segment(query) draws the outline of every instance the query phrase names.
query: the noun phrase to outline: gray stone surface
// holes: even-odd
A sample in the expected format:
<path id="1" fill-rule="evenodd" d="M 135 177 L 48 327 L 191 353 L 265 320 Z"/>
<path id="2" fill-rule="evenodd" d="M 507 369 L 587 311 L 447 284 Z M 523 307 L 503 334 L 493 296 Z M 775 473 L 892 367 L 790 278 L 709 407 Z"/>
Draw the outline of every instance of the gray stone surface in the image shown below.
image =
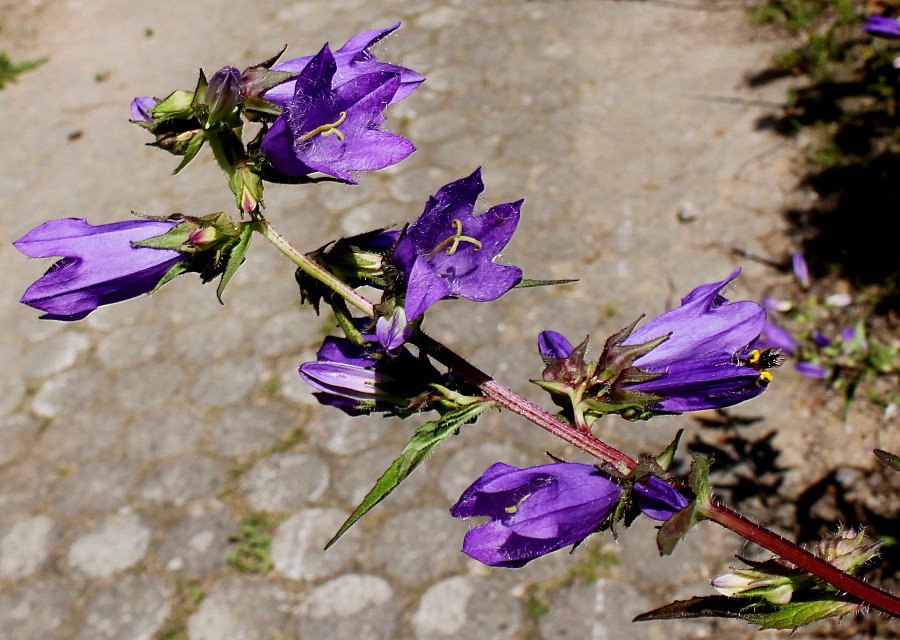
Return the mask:
<path id="1" fill-rule="evenodd" d="M 1 217 L 8 235 L 0 245 L 0 363 L 0 635 L 6 640 L 150 639 L 185 623 L 187 640 L 530 638 L 649 639 L 708 635 L 709 625 L 630 625 L 630 617 L 673 598 L 709 592 L 707 581 L 740 549 L 735 540 L 705 526 L 663 562 L 655 558 L 652 523 L 641 522 L 616 547 L 620 562 L 593 584 L 574 583 L 568 573 L 589 554 L 559 552 L 518 571 L 488 570 L 458 551 L 469 522 L 451 520 L 447 509 L 484 468 L 499 460 L 519 466 L 544 463 L 546 450 L 568 459 L 586 459 L 508 412 L 493 411 L 441 447 L 414 476 L 326 553 L 322 548 L 422 421 L 353 417 L 319 406 L 297 374 L 335 323 L 298 307 L 293 265 L 257 237 L 220 306 L 210 286 L 184 275 L 151 296 L 99 309 L 78 324 L 43 321 L 15 300 L 51 261 L 24 259 L 9 243 L 48 218 L 77 216 L 96 224 L 125 219 L 131 210 L 156 215 L 233 212 L 233 197 L 207 152 L 175 178 L 173 157 L 145 146 L 146 133 L 126 122 L 131 97 L 194 87 L 196 68 L 247 67 L 289 44 L 288 56 L 310 55 L 328 40 L 335 49 L 357 32 L 404 22 L 378 54 L 427 75 L 423 88 L 389 111 L 388 128 L 411 138 L 419 150 L 398 166 L 362 177 L 360 185 L 267 186 L 267 212 L 274 225 L 307 252 L 337 236 L 412 221 L 435 190 L 483 165 L 486 188 L 480 207 L 525 198 L 520 228 L 501 260 L 522 266 L 528 278 L 581 278 L 577 286 L 513 292 L 494 304 L 443 301 L 430 310 L 425 329 L 516 390 L 549 407 L 528 379 L 541 375 L 534 336 L 550 327 L 576 339 L 590 332 L 595 346 L 641 313 L 659 314 L 698 283 L 720 279 L 738 265 L 732 249 L 778 258 L 790 247 L 780 209 L 807 198 L 791 173 L 800 149 L 757 125 L 784 99 L 787 81 L 750 88 L 743 78 L 764 68 L 782 44 L 757 31 L 736 3 L 717 0 L 678 2 L 355 0 L 282 0 L 125 3 L 108 0 L 2 0 L 4 49 L 13 61 L 49 57 L 49 61 L 0 90 L 0 143 L 9 161 L 0 169 Z M 844 444 L 822 441 L 823 418 L 796 401 L 797 382 L 785 373 L 762 398 L 736 413 L 759 418 L 755 434 L 778 428 L 776 443 L 801 443 L 781 459 L 798 478 L 814 444 L 818 461 L 838 457 Z M 229 539 L 250 515 L 272 518 L 269 548 L 275 568 L 266 576 L 244 576 L 226 560 L 239 543 Z M 635 456 L 666 445 L 676 428 L 702 429 L 690 416 L 639 424 L 609 419 L 599 433 Z M 854 448 L 891 448 L 895 430 L 852 418 Z M 748 262 L 731 296 L 758 298 L 773 278 L 766 266 Z M 525 607 L 532 583 L 546 592 L 552 611 L 535 621 Z M 186 584 L 205 595 L 186 610 Z M 678 219 L 687 201 L 696 217 L 690 224 Z"/>
<path id="2" fill-rule="evenodd" d="M 85 608 L 84 620 L 79 631 L 78 640 L 151 640 L 164 622 L 171 607 L 168 590 L 164 582 L 158 578 L 134 576 L 127 576 L 120 581 L 102 590 Z"/>
<path id="3" fill-rule="evenodd" d="M 295 580 L 316 580 L 332 576 L 351 565 L 358 557 L 361 544 L 360 539 L 361 535 L 358 530 L 351 530 L 337 543 L 326 552 L 322 548 L 349 515 L 343 510 L 331 508 L 314 508 L 301 510 L 295 515 L 280 524 L 274 535 L 271 548 L 271 553 L 276 572 Z"/>
<path id="4" fill-rule="evenodd" d="M 199 608 L 189 619 L 188 630 L 191 640 L 221 640 L 225 638 L 237 640 L 270 640 L 292 632 L 289 611 L 292 605 L 290 596 L 274 586 L 263 581 L 243 578 L 232 578 L 217 586 L 215 590 L 206 596 Z"/>
<path id="5" fill-rule="evenodd" d="M 315 638 L 323 640 L 342 640 L 346 638 L 357 638 L 361 640 L 387 640 L 394 637 L 400 611 L 393 589 L 385 579 L 371 575 L 347 574 L 320 585 L 308 595 L 298 609 L 300 620 L 298 631 L 301 638 Z"/>
<path id="6" fill-rule="evenodd" d="M 108 517 L 97 530 L 82 536 L 73 543 L 68 556 L 69 566 L 91 577 L 101 578 L 110 576 L 135 564 L 143 558 L 148 548 L 152 532 L 136 514 L 123 514 Z"/>
<path id="7" fill-rule="evenodd" d="M 56 528 L 54 521 L 50 517 L 43 515 L 38 515 L 18 521 L 7 531 L 0 541 L 0 578 L 11 580 L 15 580 L 32 574 L 45 562 L 49 555 L 55 538 Z"/>

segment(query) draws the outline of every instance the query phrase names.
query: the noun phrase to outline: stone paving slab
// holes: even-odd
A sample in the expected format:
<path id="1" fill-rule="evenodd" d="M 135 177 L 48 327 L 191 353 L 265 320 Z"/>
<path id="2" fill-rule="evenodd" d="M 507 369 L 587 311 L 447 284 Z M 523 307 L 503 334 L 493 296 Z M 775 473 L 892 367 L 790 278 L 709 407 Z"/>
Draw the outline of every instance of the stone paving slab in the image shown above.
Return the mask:
<path id="1" fill-rule="evenodd" d="M 336 236 L 413 219 L 435 189 L 484 165 L 485 204 L 525 198 L 521 229 L 503 257 L 537 278 L 580 277 L 580 284 L 552 290 L 514 292 L 495 304 L 443 303 L 429 316 L 429 331 L 522 392 L 539 399 L 526 380 L 539 372 L 534 336 L 544 328 L 602 339 L 642 313 L 660 313 L 698 283 L 719 280 L 736 266 L 732 248 L 776 256 L 787 247 L 778 210 L 798 197 L 791 171 L 798 151 L 758 125 L 767 101 L 783 101 L 784 84 L 748 89 L 745 76 L 764 67 L 779 43 L 754 32 L 737 2 L 664 3 L 585 0 L 544 1 L 322 0 L 241 2 L 235 0 L 137 3 L 108 0 L 2 1 L 4 45 L 16 59 L 49 56 L 49 62 L 0 91 L 0 143 L 7 159 L 0 173 L 0 216 L 7 234 L 0 248 L 0 358 L 5 370 L 0 379 L 0 631 L 9 639 L 202 640 L 611 638 L 699 638 L 729 625 L 628 623 L 633 616 L 676 597 L 708 592 L 707 582 L 737 550 L 736 540 L 709 526 L 669 557 L 657 563 L 649 523 L 595 553 L 554 554 L 518 571 L 488 570 L 457 551 L 469 524 L 451 519 L 446 511 L 464 487 L 490 463 L 537 464 L 546 450 L 578 460 L 576 453 L 507 414 L 491 414 L 435 455 L 421 472 L 325 554 L 320 549 L 401 446 L 414 424 L 346 416 L 321 409 L 294 373 L 332 327 L 297 307 L 291 266 L 259 241 L 219 307 L 212 290 L 183 277 L 150 297 L 101 309 L 79 324 L 50 323 L 14 301 L 47 264 L 25 260 L 9 242 L 51 217 L 84 216 L 95 224 L 122 219 L 130 212 L 203 214 L 232 207 L 230 194 L 209 156 L 172 178 L 172 157 L 142 146 L 146 137 L 126 121 L 131 97 L 193 87 L 196 69 L 255 63 L 289 42 L 289 56 L 315 52 L 326 39 L 337 46 L 359 31 L 404 22 L 380 53 L 427 76 L 426 84 L 391 113 L 389 124 L 420 147 L 409 159 L 352 187 L 331 184 L 267 190 L 268 215 L 284 234 L 309 250 Z M 677 427 L 699 428 L 690 416 L 639 425 L 609 419 L 603 435 L 635 455 L 664 445 Z M 264 576 L 244 574 L 229 563 L 248 517 L 270 542 L 271 571 Z M 762 418 L 759 430 L 807 418 L 785 384 L 741 412 Z M 751 262 L 733 294 L 755 298 L 772 276 Z M 597 574 L 592 582 L 572 577 L 573 565 Z M 857 428 L 859 446 L 872 443 L 870 428 Z"/>

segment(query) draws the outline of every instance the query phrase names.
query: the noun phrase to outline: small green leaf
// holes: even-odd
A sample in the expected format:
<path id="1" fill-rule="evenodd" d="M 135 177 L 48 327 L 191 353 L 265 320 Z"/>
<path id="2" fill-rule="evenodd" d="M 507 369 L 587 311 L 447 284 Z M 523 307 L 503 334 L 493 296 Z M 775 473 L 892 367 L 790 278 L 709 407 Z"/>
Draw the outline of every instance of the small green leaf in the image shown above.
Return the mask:
<path id="1" fill-rule="evenodd" d="M 327 544 L 324 549 L 329 548 L 354 524 L 364 515 L 385 498 L 423 462 L 442 441 L 452 434 L 463 424 L 475 418 L 481 413 L 495 405 L 494 401 L 478 401 L 471 404 L 458 407 L 446 413 L 437 420 L 430 421 L 418 428 L 399 456 L 389 467 L 376 482 L 374 486 Z"/>
<path id="2" fill-rule="evenodd" d="M 826 618 L 846 615 L 861 608 L 861 604 L 842 600 L 835 596 L 831 598 L 824 598 L 820 600 L 800 601 L 795 601 L 785 605 L 778 605 L 774 611 L 765 613 L 748 613 L 743 616 L 747 621 L 759 625 L 763 629 L 795 629 Z"/>
<path id="3" fill-rule="evenodd" d="M 222 298 L 225 288 L 236 271 L 243 261 L 250 242 L 252 227 L 252 223 L 241 223 L 241 232 L 238 240 L 229 250 L 227 254 L 225 267 L 220 280 L 217 290 L 217 297 L 220 303 L 224 304 Z"/>
<path id="4" fill-rule="evenodd" d="M 875 449 L 874 454 L 879 461 L 897 471 L 900 471 L 900 456 L 879 449 Z"/>
<path id="5" fill-rule="evenodd" d="M 513 288 L 523 288 L 547 286 L 552 286 L 568 284 L 578 282 L 578 279 L 545 280 L 523 279 Z"/>

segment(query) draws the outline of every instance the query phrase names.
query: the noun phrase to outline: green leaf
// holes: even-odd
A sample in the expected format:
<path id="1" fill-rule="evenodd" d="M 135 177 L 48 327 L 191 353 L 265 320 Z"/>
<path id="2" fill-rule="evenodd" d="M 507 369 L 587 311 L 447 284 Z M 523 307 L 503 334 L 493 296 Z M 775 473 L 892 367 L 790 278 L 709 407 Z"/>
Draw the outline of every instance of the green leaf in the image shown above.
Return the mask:
<path id="1" fill-rule="evenodd" d="M 708 478 L 709 470 L 713 460 L 694 454 L 691 468 L 690 485 L 697 499 L 670 517 L 659 529 L 657 540 L 657 545 L 661 555 L 668 555 L 672 553 L 677 545 L 694 525 L 708 517 L 708 508 L 711 504 L 711 496 Z"/>
<path id="2" fill-rule="evenodd" d="M 399 456 L 389 467 L 376 482 L 374 486 L 327 544 L 325 550 L 335 543 L 347 530 L 376 505 L 384 499 L 422 463 L 442 441 L 452 434 L 463 424 L 475 418 L 481 413 L 495 405 L 494 401 L 479 401 L 456 408 L 446 413 L 437 420 L 429 421 L 417 429 Z"/>
<path id="3" fill-rule="evenodd" d="M 825 618 L 845 615 L 859 609 L 861 605 L 827 596 L 817 600 L 797 601 L 784 605 L 776 605 L 764 602 L 757 602 L 748 604 L 746 600 L 724 596 L 705 596 L 674 602 L 636 617 L 633 621 L 665 620 L 708 617 L 741 619 L 765 629 L 795 629 Z"/>
<path id="4" fill-rule="evenodd" d="M 547 286 L 552 286 L 568 284 L 578 282 L 578 279 L 545 280 L 523 279 L 513 288 L 523 288 Z"/>
<path id="5" fill-rule="evenodd" d="M 713 596 L 695 597 L 688 600 L 676 601 L 664 606 L 639 615 L 633 619 L 633 622 L 711 617 L 730 618 L 744 618 L 748 606 L 746 602 L 725 596 Z"/>
<path id="6" fill-rule="evenodd" d="M 242 263 L 247 250 L 249 246 L 252 232 L 252 223 L 241 223 L 241 232 L 238 240 L 229 250 L 227 254 L 225 267 L 220 280 L 217 290 L 217 297 L 220 303 L 224 304 L 222 298 L 225 288 L 234 274 Z"/>
<path id="7" fill-rule="evenodd" d="M 897 471 L 900 471 L 900 456 L 879 449 L 875 449 L 874 454 L 879 461 Z"/>
<path id="8" fill-rule="evenodd" d="M 836 596 L 832 598 L 824 598 L 819 600 L 797 601 L 784 605 L 778 605 L 774 611 L 765 613 L 749 613 L 742 617 L 748 621 L 759 625 L 763 629 L 796 629 L 816 621 L 831 617 L 842 616 L 857 610 L 863 606 L 858 603 L 841 600 Z"/>

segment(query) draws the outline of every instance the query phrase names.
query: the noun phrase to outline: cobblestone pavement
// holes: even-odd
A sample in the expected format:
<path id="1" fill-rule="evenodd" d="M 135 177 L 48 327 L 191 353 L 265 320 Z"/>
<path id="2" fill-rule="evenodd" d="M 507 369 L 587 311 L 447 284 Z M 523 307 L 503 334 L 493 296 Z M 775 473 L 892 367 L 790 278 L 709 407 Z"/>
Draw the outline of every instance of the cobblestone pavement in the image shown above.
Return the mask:
<path id="1" fill-rule="evenodd" d="M 130 212 L 203 214 L 232 207 L 226 185 L 208 156 L 171 178 L 172 157 L 144 146 L 144 132 L 127 123 L 129 99 L 193 86 L 196 69 L 256 63 L 289 42 L 289 56 L 315 52 L 325 40 L 337 46 L 359 31 L 404 22 L 380 53 L 427 76 L 426 85 L 393 110 L 388 122 L 420 148 L 407 160 L 352 187 L 340 185 L 268 189 L 268 213 L 283 233 L 309 251 L 335 236 L 413 219 L 434 190 L 483 164 L 487 203 L 525 198 L 521 228 L 504 257 L 536 278 L 580 277 L 576 286 L 514 292 L 494 305 L 443 302 L 429 317 L 430 332 L 525 394 L 544 401 L 526 381 L 540 372 L 534 337 L 544 327 L 601 340 L 642 313 L 660 313 L 697 284 L 721 279 L 737 265 L 732 248 L 776 256 L 787 249 L 779 210 L 797 194 L 791 172 L 797 150 L 757 124 L 784 96 L 785 84 L 748 89 L 745 76 L 764 67 L 779 44 L 751 29 L 738 2 L 688 2 L 349 0 L 270 1 L 199 1 L 35 0 L 4 4 L 3 45 L 15 60 L 49 55 L 49 62 L 0 91 L 0 141 L 6 158 L 0 179 L 5 240 L 0 246 L 0 363 L 0 635 L 11 640 L 217 640 L 517 638 L 689 638 L 737 627 L 694 623 L 630 625 L 631 617 L 671 599 L 710 591 L 707 582 L 739 549 L 738 541 L 711 527 L 702 528 L 671 557 L 657 562 L 650 522 L 639 523 L 620 540 L 549 556 L 521 570 L 488 570 L 458 552 L 467 523 L 449 518 L 448 506 L 490 463 L 539 464 L 545 450 L 577 460 L 577 454 L 508 414 L 493 413 L 440 449 L 417 475 L 325 554 L 321 548 L 406 440 L 413 422 L 354 418 L 318 407 L 295 373 L 297 364 L 311 358 L 330 324 L 298 308 L 291 266 L 259 240 L 220 307 L 212 290 L 185 276 L 150 297 L 101 309 L 77 324 L 49 323 L 15 301 L 47 265 L 25 260 L 9 242 L 50 217 L 82 216 L 97 224 L 122 219 Z M 679 426 L 698 430 L 691 416 L 635 425 L 610 419 L 602 434 L 633 455 L 660 448 Z M 737 412 L 762 418 L 762 430 L 811 417 L 789 399 L 790 382 Z M 754 298 L 774 276 L 751 262 L 731 294 Z M 802 443 L 816 439 L 809 428 L 789 436 Z M 803 447 L 781 459 L 789 467 L 805 455 Z M 871 443 L 871 432 L 859 428 L 859 443 Z"/>

